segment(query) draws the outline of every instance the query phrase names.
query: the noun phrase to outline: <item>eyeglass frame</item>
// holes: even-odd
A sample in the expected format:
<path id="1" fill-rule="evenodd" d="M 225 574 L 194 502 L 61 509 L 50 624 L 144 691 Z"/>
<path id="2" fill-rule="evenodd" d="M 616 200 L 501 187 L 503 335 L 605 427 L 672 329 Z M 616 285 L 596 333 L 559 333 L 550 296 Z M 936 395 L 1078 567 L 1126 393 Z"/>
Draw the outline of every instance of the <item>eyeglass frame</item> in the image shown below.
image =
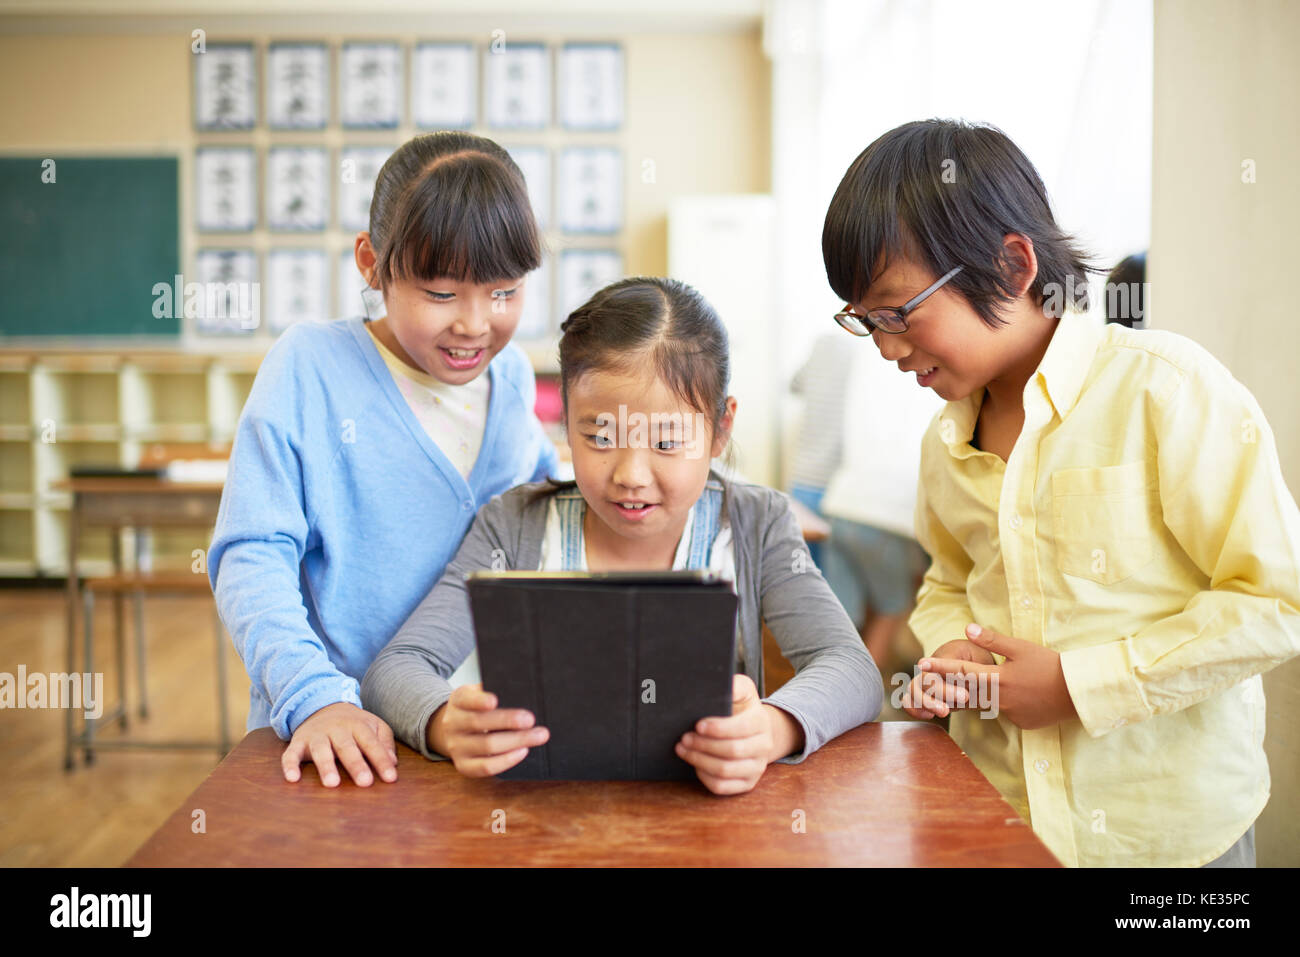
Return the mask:
<path id="1" fill-rule="evenodd" d="M 864 337 L 870 336 L 875 329 L 887 334 L 900 334 L 908 330 L 907 315 L 914 310 L 927 298 L 960 272 L 964 268 L 959 265 L 950 270 L 927 288 L 900 307 L 875 307 L 862 316 L 852 312 L 852 304 L 846 304 L 842 310 L 834 315 L 835 321 L 843 328 L 855 336 Z M 896 317 L 903 327 L 899 329 L 887 329 L 872 321 L 871 317 L 872 313 L 888 313 Z"/>

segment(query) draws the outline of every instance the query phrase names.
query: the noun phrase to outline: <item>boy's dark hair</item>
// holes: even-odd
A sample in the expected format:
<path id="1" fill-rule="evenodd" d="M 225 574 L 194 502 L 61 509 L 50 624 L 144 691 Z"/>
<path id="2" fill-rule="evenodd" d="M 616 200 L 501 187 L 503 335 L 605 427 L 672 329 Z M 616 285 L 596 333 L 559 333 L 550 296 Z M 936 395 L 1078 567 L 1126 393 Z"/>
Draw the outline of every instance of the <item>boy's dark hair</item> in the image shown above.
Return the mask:
<path id="1" fill-rule="evenodd" d="M 862 302 L 871 283 L 900 255 L 926 267 L 936 278 L 958 265 L 964 267 L 947 285 L 962 294 L 987 325 L 995 328 L 1006 322 L 999 314 L 1003 305 L 1014 300 L 1015 264 L 1006 261 L 1002 238 L 1009 232 L 1031 239 L 1039 266 L 1031 290 L 1046 312 L 1059 314 L 1064 305 L 1087 308 L 1088 273 L 1096 271 L 1073 239 L 1056 225 L 1042 181 L 1023 152 L 1002 132 L 991 125 L 932 119 L 907 123 L 880 136 L 855 159 L 836 190 L 825 219 L 822 242 L 828 281 L 838 297 L 851 304 Z"/>
<path id="2" fill-rule="evenodd" d="M 712 433 L 716 435 L 725 411 L 730 372 L 728 335 L 725 327 L 713 306 L 693 287 L 674 279 L 655 277 L 629 277 L 602 288 L 563 321 L 559 346 L 561 396 L 567 421 L 569 388 L 583 375 L 595 371 L 626 373 L 649 369 L 656 373 L 683 402 L 709 417 Z M 561 483 L 551 480 L 551 488 L 573 486 L 573 482 Z M 734 454 L 730 442 L 727 451 L 728 460 Z"/>
<path id="3" fill-rule="evenodd" d="M 376 256 L 375 278 L 383 289 L 394 279 L 450 279 L 480 283 L 521 278 L 541 265 L 541 245 L 537 225 L 522 173 L 507 151 L 490 139 L 465 132 L 443 131 L 414 136 L 389 157 L 379 172 L 370 207 L 369 233 Z"/>

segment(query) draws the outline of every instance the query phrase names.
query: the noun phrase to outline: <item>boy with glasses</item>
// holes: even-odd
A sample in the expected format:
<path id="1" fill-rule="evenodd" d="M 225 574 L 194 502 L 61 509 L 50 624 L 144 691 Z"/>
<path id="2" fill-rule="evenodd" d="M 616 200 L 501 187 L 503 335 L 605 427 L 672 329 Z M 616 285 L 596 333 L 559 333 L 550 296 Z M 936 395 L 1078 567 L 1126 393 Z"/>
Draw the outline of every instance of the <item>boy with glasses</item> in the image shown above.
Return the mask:
<path id="1" fill-rule="evenodd" d="M 823 229 L 823 250 L 830 286 L 849 304 L 834 318 L 852 334 L 872 337 L 882 356 L 948 401 L 924 434 L 915 521 L 917 537 L 931 559 L 909 623 L 927 655 L 901 702 L 915 718 L 951 714 L 950 733 L 1063 863 L 1078 866 L 1254 866 L 1253 823 L 1269 798 L 1261 673 L 1300 653 L 1300 514 L 1282 476 L 1272 433 L 1252 395 L 1199 345 L 1169 332 L 1097 325 L 1066 307 L 1085 304 L 1089 265 L 1052 216 L 1042 182 L 1022 151 L 993 127 L 934 120 L 906 124 L 877 138 L 852 164 L 834 196 Z"/>

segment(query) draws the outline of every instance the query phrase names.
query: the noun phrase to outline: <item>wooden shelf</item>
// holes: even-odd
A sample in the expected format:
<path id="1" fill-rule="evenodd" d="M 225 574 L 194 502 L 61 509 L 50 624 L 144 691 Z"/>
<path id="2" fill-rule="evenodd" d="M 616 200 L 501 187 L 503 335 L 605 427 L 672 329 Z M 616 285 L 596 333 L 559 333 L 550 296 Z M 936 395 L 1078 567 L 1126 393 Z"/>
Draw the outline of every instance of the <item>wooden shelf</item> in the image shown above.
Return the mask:
<path id="1" fill-rule="evenodd" d="M 148 354 L 132 357 L 130 361 L 132 365 L 146 372 L 195 374 L 201 373 L 218 361 L 215 356 L 198 354 L 174 353 L 176 354 Z M 256 363 L 260 363 L 262 355 L 253 356 Z"/>
<path id="2" fill-rule="evenodd" d="M 56 423 L 56 442 L 95 442 L 108 443 L 117 442 L 122 436 L 122 427 L 117 424 L 104 423 L 90 424 L 72 424 L 64 425 Z"/>
<path id="3" fill-rule="evenodd" d="M 39 361 L 51 372 L 66 373 L 116 373 L 121 366 L 122 358 L 116 355 L 76 354 L 61 354 L 48 356 Z"/>
<path id="4" fill-rule="evenodd" d="M 31 345 L 0 347 L 0 406 L 7 421 L 0 423 L 0 577 L 56 576 L 66 573 L 66 541 L 71 495 L 57 488 L 74 465 L 91 464 L 134 467 L 151 446 L 230 440 L 266 348 L 254 351 L 216 352 L 59 344 L 47 349 Z M 151 538 L 153 567 L 189 566 L 190 542 L 165 536 Z M 84 575 L 109 572 L 107 534 L 86 539 L 79 566 Z M 124 559 L 131 562 L 130 536 L 126 536 Z"/>
<path id="5" fill-rule="evenodd" d="M 207 423 L 192 423 L 160 424 L 133 428 L 126 433 L 128 438 L 148 443 L 159 442 L 207 442 L 214 428 Z"/>

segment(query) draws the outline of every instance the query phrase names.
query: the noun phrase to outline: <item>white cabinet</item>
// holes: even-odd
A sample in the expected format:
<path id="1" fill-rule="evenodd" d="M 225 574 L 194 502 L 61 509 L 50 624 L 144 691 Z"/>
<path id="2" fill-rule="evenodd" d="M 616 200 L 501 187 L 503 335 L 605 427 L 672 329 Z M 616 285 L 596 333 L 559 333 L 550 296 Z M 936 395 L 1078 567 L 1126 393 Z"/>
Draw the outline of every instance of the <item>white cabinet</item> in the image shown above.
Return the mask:
<path id="1" fill-rule="evenodd" d="M 668 274 L 696 288 L 715 307 L 729 331 L 731 362 L 731 393 L 738 400 L 734 437 L 737 470 L 748 480 L 774 486 L 780 482 L 780 424 L 779 401 L 787 386 L 779 378 L 777 331 L 774 223 L 775 209 L 773 198 L 766 195 L 683 196 L 671 202 L 668 223 Z"/>

